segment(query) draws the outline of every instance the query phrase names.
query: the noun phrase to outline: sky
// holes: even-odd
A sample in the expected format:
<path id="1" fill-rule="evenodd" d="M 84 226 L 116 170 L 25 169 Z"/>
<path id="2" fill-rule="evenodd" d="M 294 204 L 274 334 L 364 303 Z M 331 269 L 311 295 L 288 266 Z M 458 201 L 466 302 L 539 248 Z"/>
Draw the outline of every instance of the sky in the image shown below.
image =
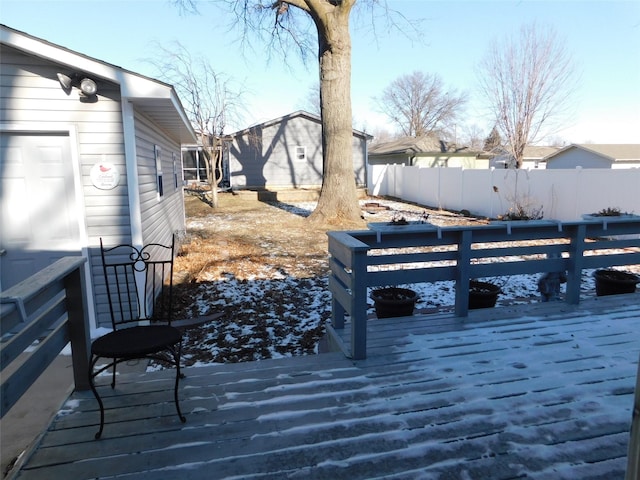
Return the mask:
<path id="1" fill-rule="evenodd" d="M 360 11 L 352 14 L 352 96 L 354 127 L 372 133 L 393 128 L 377 108 L 374 99 L 397 77 L 417 71 L 439 75 L 446 87 L 468 95 L 469 102 L 461 125 L 456 127 L 461 136 L 473 124 L 488 135 L 493 123 L 484 110 L 477 89 L 477 67 L 492 43 L 518 32 L 522 25 L 532 22 L 555 29 L 575 62 L 578 85 L 571 97 L 573 107 L 564 129 L 553 132 L 551 139 L 560 139 L 567 143 L 640 143 L 640 1 L 567 0 L 563 1 L 508 0 L 474 1 L 388 0 L 389 7 L 408 19 L 419 20 L 419 31 L 410 37 L 379 18 L 372 29 L 371 17 Z M 213 68 L 235 82 L 244 92 L 245 111 L 242 119 L 227 128 L 228 133 L 302 109 L 309 109 L 308 95 L 318 79 L 316 52 L 311 52 L 305 64 L 294 51 L 286 56 L 268 51 L 264 43 L 256 40 L 250 48 L 243 48 L 241 28 L 232 26 L 234 16 L 218 4 L 201 3 L 199 15 L 183 13 L 169 0 L 0 0 L 0 23 L 81 53 L 141 74 L 159 78 L 158 73 L 148 60 L 158 57 L 156 43 L 168 46 L 177 40 L 195 57 L 202 56 L 208 59 Z"/>

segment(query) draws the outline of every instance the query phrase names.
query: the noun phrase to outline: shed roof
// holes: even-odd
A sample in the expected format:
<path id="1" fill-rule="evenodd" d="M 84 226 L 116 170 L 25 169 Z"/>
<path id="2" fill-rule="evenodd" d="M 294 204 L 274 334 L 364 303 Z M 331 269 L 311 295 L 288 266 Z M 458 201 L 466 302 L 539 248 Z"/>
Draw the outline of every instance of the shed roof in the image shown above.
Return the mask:
<path id="1" fill-rule="evenodd" d="M 322 119 L 318 116 L 302 110 L 298 110 L 289 114 L 259 123 L 253 125 L 244 129 L 232 133 L 231 136 L 236 136 L 248 133 L 252 130 L 260 127 L 264 128 L 278 124 L 292 119 L 298 117 L 304 118 L 321 125 Z M 357 129 L 353 129 L 353 135 L 364 138 L 368 140 L 373 138 L 373 136 Z"/>
<path id="2" fill-rule="evenodd" d="M 459 148 L 454 144 L 446 142 L 433 135 L 428 135 L 419 137 L 402 137 L 391 141 L 378 143 L 370 147 L 369 152 L 370 155 L 390 155 L 405 154 L 409 155 L 446 153 L 451 154 L 459 153 L 472 154 L 474 155 L 480 152 L 470 151 L 465 147 Z"/>
<path id="3" fill-rule="evenodd" d="M 528 159 L 542 159 L 556 152 L 560 149 L 559 147 L 549 146 L 527 145 L 524 150 L 523 154 L 523 158 Z"/>
<path id="4" fill-rule="evenodd" d="M 560 147 L 548 146 L 528 145 L 524 147 L 523 156 L 523 160 L 533 161 L 534 160 L 545 160 L 547 157 L 560 150 Z M 489 152 L 486 152 L 481 155 L 482 158 L 492 158 L 496 157 L 505 158 L 503 157 L 513 158 L 513 156 L 506 147 L 502 146 L 493 149 Z"/>
<path id="5" fill-rule="evenodd" d="M 404 137 L 385 142 L 378 143 L 370 147 L 369 154 L 380 155 L 405 154 L 413 154 L 421 152 L 442 152 L 442 147 L 438 138 L 434 136 L 426 136 L 422 137 Z"/>
<path id="6" fill-rule="evenodd" d="M 196 141 L 195 133 L 176 92 L 172 85 L 150 78 L 52 43 L 0 24 L 0 44 L 9 46 L 25 53 L 60 65 L 65 68 L 78 71 L 98 79 L 112 82 L 120 86 L 122 98 L 132 102 L 137 110 L 145 114 L 167 132 L 173 135 L 180 143 L 192 143 Z"/>
<path id="7" fill-rule="evenodd" d="M 551 154 L 546 157 L 547 161 L 551 160 L 558 155 L 572 149 L 579 149 L 594 153 L 603 157 L 613 162 L 634 161 L 640 161 L 640 144 L 572 144 L 558 151 Z"/>

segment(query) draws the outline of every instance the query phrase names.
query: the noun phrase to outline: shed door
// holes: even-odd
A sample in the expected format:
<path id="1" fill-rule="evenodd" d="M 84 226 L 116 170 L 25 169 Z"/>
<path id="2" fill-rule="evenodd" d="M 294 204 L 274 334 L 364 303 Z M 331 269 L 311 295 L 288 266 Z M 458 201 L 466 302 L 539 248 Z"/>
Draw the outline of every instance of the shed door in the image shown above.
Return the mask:
<path id="1" fill-rule="evenodd" d="M 0 201 L 1 205 L 0 228 L 0 289 L 6 289 L 40 270 L 63 256 L 81 254 L 78 217 L 79 213 L 75 200 L 74 178 L 69 136 L 65 134 L 20 134 L 2 132 L 0 136 Z"/>

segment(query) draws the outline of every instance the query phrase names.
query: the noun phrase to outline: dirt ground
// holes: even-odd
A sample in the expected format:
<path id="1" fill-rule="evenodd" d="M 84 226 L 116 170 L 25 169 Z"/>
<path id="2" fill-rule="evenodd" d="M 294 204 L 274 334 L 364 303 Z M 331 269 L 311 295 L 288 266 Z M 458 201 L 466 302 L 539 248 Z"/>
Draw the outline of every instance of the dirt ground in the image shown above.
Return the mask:
<path id="1" fill-rule="evenodd" d="M 262 275 L 265 268 L 286 270 L 290 275 L 305 276 L 326 273 L 327 238 L 325 230 L 313 227 L 301 216 L 268 203 L 257 200 L 250 196 L 221 193 L 219 197 L 219 208 L 213 209 L 196 195 L 185 196 L 185 206 L 190 227 L 175 265 L 180 281 L 196 282 L 217 280 L 229 273 L 240 279 L 246 279 Z"/>
<path id="2" fill-rule="evenodd" d="M 175 266 L 177 282 L 182 284 L 219 280 L 230 273 L 240 279 L 259 278 L 267 272 L 280 271 L 292 276 L 305 277 L 323 275 L 328 272 L 327 234 L 325 229 L 311 224 L 304 218 L 309 212 L 283 202 L 263 202 L 250 195 L 238 195 L 222 192 L 219 196 L 219 208 L 213 209 L 197 195 L 185 195 L 185 206 L 188 222 L 188 230 Z M 366 221 L 388 221 L 399 215 L 418 215 L 427 212 L 439 225 L 468 223 L 470 219 L 453 213 L 432 210 L 408 204 L 402 204 L 402 209 L 389 210 L 377 207 L 377 199 L 365 199 L 362 228 L 366 230 Z"/>

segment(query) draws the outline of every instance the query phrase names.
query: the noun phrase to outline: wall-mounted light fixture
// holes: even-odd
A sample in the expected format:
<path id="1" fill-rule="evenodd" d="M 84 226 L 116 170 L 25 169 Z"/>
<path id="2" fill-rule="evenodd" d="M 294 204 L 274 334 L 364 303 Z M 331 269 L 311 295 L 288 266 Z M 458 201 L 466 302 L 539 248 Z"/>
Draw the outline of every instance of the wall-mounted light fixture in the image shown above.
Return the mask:
<path id="1" fill-rule="evenodd" d="M 73 86 L 79 88 L 81 97 L 89 98 L 94 97 L 97 93 L 97 85 L 95 81 L 89 78 L 74 74 L 70 76 L 62 73 L 57 73 L 57 77 L 64 91 L 69 94 Z"/>

